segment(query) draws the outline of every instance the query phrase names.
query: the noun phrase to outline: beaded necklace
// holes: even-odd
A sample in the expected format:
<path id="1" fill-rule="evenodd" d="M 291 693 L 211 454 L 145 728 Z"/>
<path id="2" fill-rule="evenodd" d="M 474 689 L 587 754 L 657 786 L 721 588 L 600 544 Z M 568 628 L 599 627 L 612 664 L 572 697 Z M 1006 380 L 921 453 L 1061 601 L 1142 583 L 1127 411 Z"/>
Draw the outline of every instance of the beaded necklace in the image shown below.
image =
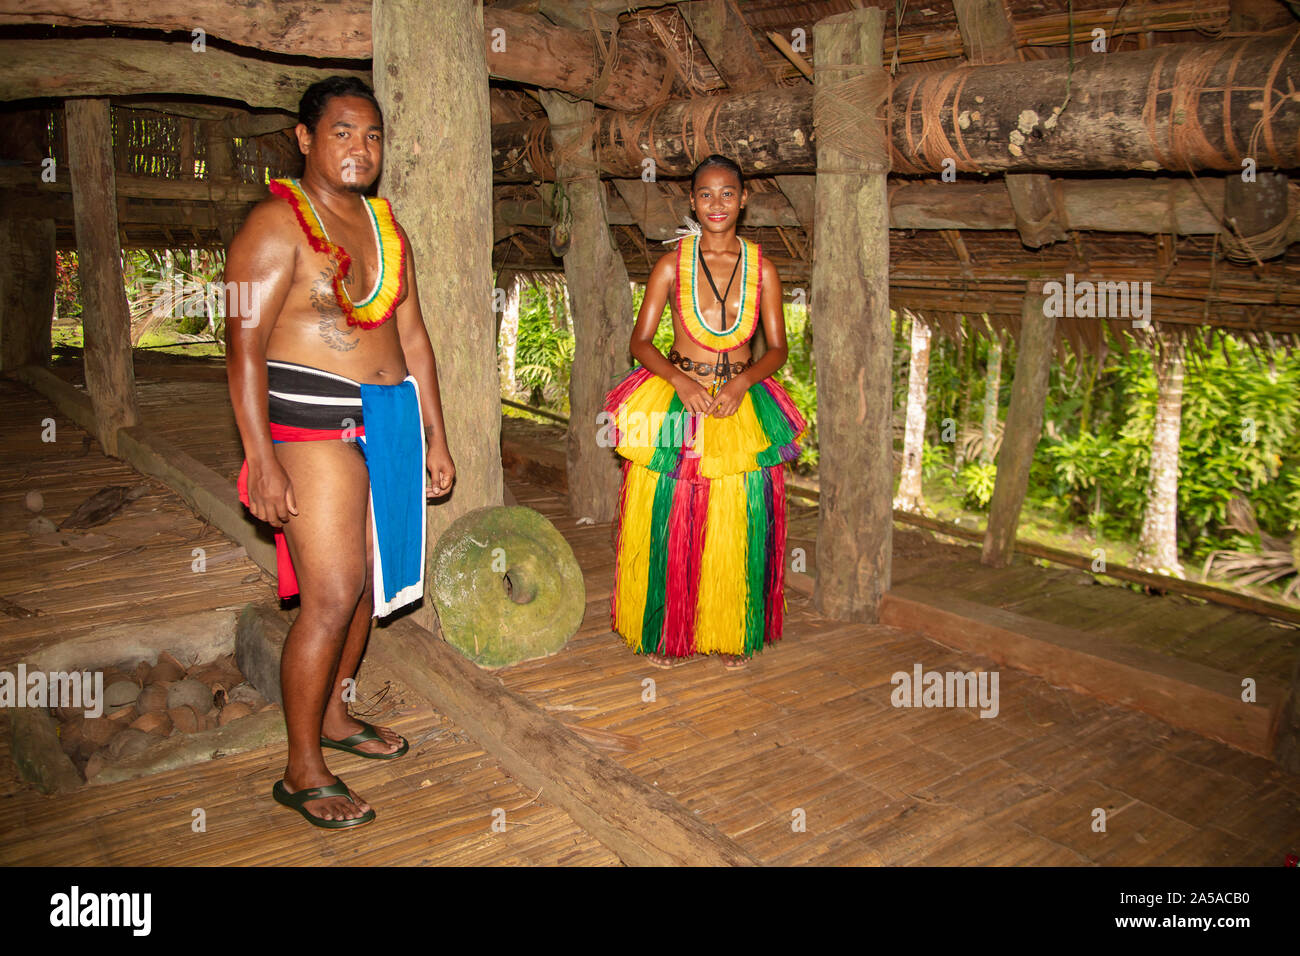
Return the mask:
<path id="1" fill-rule="evenodd" d="M 297 179 L 275 179 L 269 185 L 271 193 L 288 200 L 312 249 L 330 257 L 336 267 L 331 281 L 335 299 L 350 324 L 367 329 L 381 325 L 392 316 L 404 290 L 405 243 L 398 229 L 388 199 L 363 197 L 374 233 L 378 255 L 378 272 L 374 287 L 366 298 L 354 304 L 344 285 L 352 260 L 344 248 L 332 242 L 310 198 Z"/>

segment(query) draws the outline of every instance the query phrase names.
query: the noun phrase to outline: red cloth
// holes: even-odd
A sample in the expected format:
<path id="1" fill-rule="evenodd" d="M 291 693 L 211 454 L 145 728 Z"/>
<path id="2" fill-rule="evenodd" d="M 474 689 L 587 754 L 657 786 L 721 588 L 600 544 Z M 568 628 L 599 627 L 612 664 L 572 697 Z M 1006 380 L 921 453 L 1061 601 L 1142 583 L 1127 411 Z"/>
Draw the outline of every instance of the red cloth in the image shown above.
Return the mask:
<path id="1" fill-rule="evenodd" d="M 274 534 L 277 560 L 277 591 L 281 600 L 299 594 L 299 588 L 286 539 L 282 531 L 277 529 Z M 288 442 L 301 441 L 342 440 L 345 429 L 324 430 L 301 428 L 270 423 L 270 432 L 273 440 Z M 248 489 L 248 463 L 245 458 L 237 482 L 237 488 L 240 500 L 247 508 L 250 504 Z M 350 431 L 357 437 L 364 436 L 365 432 L 363 426 Z"/>

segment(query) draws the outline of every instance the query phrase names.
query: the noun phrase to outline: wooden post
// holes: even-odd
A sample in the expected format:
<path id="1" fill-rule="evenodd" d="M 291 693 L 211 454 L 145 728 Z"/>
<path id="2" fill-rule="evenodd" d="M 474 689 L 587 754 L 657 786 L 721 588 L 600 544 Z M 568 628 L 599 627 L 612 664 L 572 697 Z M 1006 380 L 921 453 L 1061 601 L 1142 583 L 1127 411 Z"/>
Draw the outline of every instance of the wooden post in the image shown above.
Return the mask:
<path id="1" fill-rule="evenodd" d="M 814 26 L 814 111 L 822 118 L 817 137 L 816 211 L 818 216 L 810 308 L 819 381 L 819 429 L 822 451 L 820 476 L 821 498 L 818 533 L 818 572 L 813 601 L 819 613 L 837 620 L 877 621 L 881 597 L 890 585 L 892 529 L 892 337 L 888 291 L 888 205 L 886 182 L 888 163 L 883 126 L 873 106 L 866 115 L 843 112 L 848 82 L 888 84 L 881 65 L 884 12 L 865 7 L 823 19 Z"/>
<path id="2" fill-rule="evenodd" d="M 483 41 L 483 12 L 480 4 L 430 4 L 415 0 L 376 0 L 373 7 L 374 69 L 377 96 L 384 109 L 385 143 L 382 189 L 409 237 L 424 320 L 434 346 L 448 445 L 458 471 L 453 492 L 428 509 L 428 556 L 431 561 L 434 544 L 452 521 L 471 510 L 502 503 L 503 477 L 500 450 L 500 401 L 493 316 L 492 229 L 488 77 Z M 431 604 L 415 618 L 424 627 L 432 623 Z"/>
<path id="3" fill-rule="evenodd" d="M 51 357 L 51 325 L 56 278 L 55 247 L 55 220 L 49 216 L 27 216 L 6 202 L 0 217 L 0 371 L 27 365 L 48 365 Z M 0 130 L 0 161 L 17 165 L 32 182 L 40 182 L 46 138 L 45 127 L 47 115 L 44 109 L 10 113 Z M 54 205 L 44 202 L 41 210 L 52 214 Z"/>
<path id="4" fill-rule="evenodd" d="M 1010 403 L 997 463 L 998 468 L 981 559 L 982 563 L 996 567 L 1009 566 L 1012 557 L 1020 512 L 1027 489 L 1031 462 L 1042 430 L 1044 403 L 1047 395 L 1056 324 L 1055 318 L 1044 313 L 1044 301 L 1039 283 L 1033 283 L 1024 300 Z"/>
<path id="5" fill-rule="evenodd" d="M 233 140 L 227 133 L 222 122 L 214 120 L 201 121 L 206 150 L 206 175 L 209 184 L 228 186 L 236 182 L 236 157 Z M 229 203 L 217 202 L 214 207 L 219 235 L 224 246 L 229 247 L 240 221 L 236 216 L 240 207 Z"/>
<path id="6" fill-rule="evenodd" d="M 543 90 L 539 94 L 550 121 L 557 154 L 557 178 L 566 192 L 572 218 L 570 247 L 564 257 L 567 291 L 574 304 L 570 315 L 575 337 L 576 360 L 570 380 L 570 415 L 566 454 L 569 513 L 576 517 L 590 517 L 599 523 L 612 521 L 616 513 L 621 474 L 612 450 L 598 443 L 597 415 L 618 374 L 632 365 L 628 345 L 635 317 L 626 267 L 609 228 L 604 188 L 599 179 L 591 147 L 592 103 L 571 101 L 560 94 Z"/>
<path id="7" fill-rule="evenodd" d="M 139 423 L 134 376 L 130 319 L 122 274 L 109 103 L 106 99 L 66 100 L 65 104 L 68 150 L 83 306 L 85 379 L 95 414 L 98 439 L 108 455 L 117 455 L 117 429 Z"/>

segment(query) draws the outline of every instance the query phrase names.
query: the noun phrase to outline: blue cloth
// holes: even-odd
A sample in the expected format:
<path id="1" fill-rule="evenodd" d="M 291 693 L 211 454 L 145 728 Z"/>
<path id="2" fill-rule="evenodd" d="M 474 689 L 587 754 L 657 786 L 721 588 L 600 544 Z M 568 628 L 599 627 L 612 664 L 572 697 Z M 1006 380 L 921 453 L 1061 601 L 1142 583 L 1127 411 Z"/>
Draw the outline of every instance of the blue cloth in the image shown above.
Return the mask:
<path id="1" fill-rule="evenodd" d="M 373 553 L 376 616 L 385 616 L 423 597 L 425 542 L 425 445 L 418 386 L 413 376 L 396 385 L 360 384 L 364 435 L 358 437 L 369 471 L 374 544 Z"/>

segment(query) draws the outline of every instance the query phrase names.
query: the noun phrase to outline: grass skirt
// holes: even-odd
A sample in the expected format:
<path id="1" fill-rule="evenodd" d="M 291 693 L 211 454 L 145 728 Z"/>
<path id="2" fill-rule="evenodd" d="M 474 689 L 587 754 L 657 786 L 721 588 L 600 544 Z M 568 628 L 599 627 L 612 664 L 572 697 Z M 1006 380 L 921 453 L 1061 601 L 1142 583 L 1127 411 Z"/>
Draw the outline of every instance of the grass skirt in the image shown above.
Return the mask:
<path id="1" fill-rule="evenodd" d="M 735 414 L 721 418 L 687 414 L 673 386 L 641 366 L 625 377 L 605 398 L 612 440 L 625 460 L 615 532 L 616 568 L 611 604 L 611 625 L 636 652 L 678 657 L 715 653 L 749 656 L 781 637 L 784 611 L 784 559 L 786 535 L 785 464 L 797 458 L 805 422 L 780 384 L 769 378 L 750 387 Z"/>

